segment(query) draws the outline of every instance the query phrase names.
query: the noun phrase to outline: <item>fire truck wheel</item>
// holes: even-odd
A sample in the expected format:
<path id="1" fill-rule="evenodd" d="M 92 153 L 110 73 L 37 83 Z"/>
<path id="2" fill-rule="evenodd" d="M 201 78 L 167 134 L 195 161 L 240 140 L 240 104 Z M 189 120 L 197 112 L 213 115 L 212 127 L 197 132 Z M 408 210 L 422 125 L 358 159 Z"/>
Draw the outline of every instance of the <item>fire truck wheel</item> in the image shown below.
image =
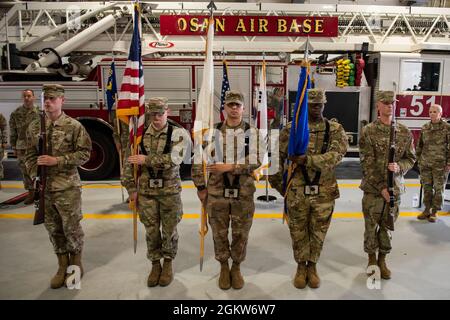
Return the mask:
<path id="1" fill-rule="evenodd" d="M 101 131 L 88 128 L 87 129 L 92 141 L 92 149 L 90 157 L 87 163 L 83 164 L 79 169 L 80 175 L 83 180 L 100 180 L 109 178 L 113 174 L 115 167 L 118 162 L 118 155 L 115 146 L 113 142 L 112 135 L 108 135 Z"/>

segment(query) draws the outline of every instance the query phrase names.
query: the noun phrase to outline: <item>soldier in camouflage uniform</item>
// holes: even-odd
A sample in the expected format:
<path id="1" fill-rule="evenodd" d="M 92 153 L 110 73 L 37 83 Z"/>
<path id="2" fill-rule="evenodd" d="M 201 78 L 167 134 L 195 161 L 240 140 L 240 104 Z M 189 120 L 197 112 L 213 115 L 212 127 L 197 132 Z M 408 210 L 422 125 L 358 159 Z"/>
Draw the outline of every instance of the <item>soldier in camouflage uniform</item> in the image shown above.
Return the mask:
<path id="1" fill-rule="evenodd" d="M 66 115 L 62 110 L 64 99 L 64 87 L 56 84 L 43 85 L 43 90 L 45 102 L 47 145 L 47 155 L 39 155 L 38 148 L 40 129 L 40 119 L 31 122 L 27 132 L 27 146 L 25 160 L 26 165 L 32 179 L 37 176 L 37 166 L 47 166 L 47 182 L 45 192 L 45 225 L 57 256 L 59 268 L 56 274 L 51 281 L 51 288 L 59 288 L 63 286 L 66 278 L 66 270 L 69 264 L 79 266 L 83 276 L 83 268 L 81 262 L 81 257 L 84 240 L 84 234 L 80 222 L 82 218 L 81 205 L 81 183 L 77 167 L 88 161 L 91 150 L 91 140 L 85 128 L 76 120 Z"/>
<path id="2" fill-rule="evenodd" d="M 10 130 L 10 143 L 17 157 L 19 166 L 23 176 L 24 187 L 29 193 L 28 197 L 25 199 L 24 204 L 28 205 L 33 203 L 34 187 L 29 173 L 27 172 L 24 159 L 25 159 L 26 145 L 26 131 L 30 123 L 35 120 L 39 119 L 39 109 L 34 103 L 35 98 L 33 90 L 27 89 L 22 92 L 24 104 L 20 106 L 13 112 L 11 114 L 9 122 Z"/>
<path id="3" fill-rule="evenodd" d="M 400 123 L 396 123 L 396 137 L 395 142 L 396 150 L 394 163 L 388 163 L 390 132 L 391 121 L 393 114 L 393 104 L 395 95 L 393 91 L 378 91 L 376 95 L 379 118 L 375 121 L 363 127 L 359 143 L 361 164 L 363 175 L 360 187 L 364 192 L 362 206 L 365 221 L 364 244 L 364 250 L 368 255 L 368 265 L 379 265 L 382 279 L 390 279 L 391 273 L 386 264 L 386 256 L 391 250 L 391 237 L 386 225 L 387 218 L 389 213 L 388 170 L 394 172 L 395 221 L 399 215 L 400 195 L 404 193 L 403 176 L 413 167 L 415 160 L 415 154 L 412 135 L 408 128 Z M 377 261 L 376 253 L 378 249 L 379 256 Z M 368 275 L 373 274 L 368 271 Z"/>
<path id="4" fill-rule="evenodd" d="M 199 197 L 206 209 L 213 235 L 215 255 L 216 260 L 220 262 L 221 268 L 219 279 L 219 287 L 224 290 L 231 288 L 240 289 L 244 286 L 244 280 L 240 271 L 240 265 L 245 258 L 249 232 L 251 227 L 255 208 L 253 196 L 255 191 L 253 171 L 259 167 L 260 163 L 257 156 L 257 130 L 241 119 L 244 109 L 244 99 L 242 93 L 235 91 L 227 91 L 225 98 L 226 121 L 215 125 L 216 132 L 215 147 L 213 153 L 215 164 L 207 164 L 208 183 L 206 186 L 202 165 L 195 160 L 192 169 L 192 179 L 197 188 Z M 232 242 L 230 246 L 228 237 L 230 222 L 232 231 Z M 243 136 L 250 135 L 256 143 L 252 143 Z M 233 262 L 230 270 L 228 261 L 231 256 Z M 232 160 L 226 157 L 231 154 L 235 155 Z M 239 150 L 241 146 L 246 150 Z M 220 132 L 222 137 L 218 139 Z"/>
<path id="5" fill-rule="evenodd" d="M 7 123 L 5 117 L 0 112 L 0 180 L 4 178 L 4 175 L 2 162 L 7 144 L 7 132 L 6 127 L 7 129 Z M 0 190 L 1 188 L 1 180 L 0 182 Z"/>
<path id="6" fill-rule="evenodd" d="M 319 259 L 325 237 L 330 224 L 335 203 L 335 199 L 339 198 L 339 192 L 335 172 L 336 166 L 340 163 L 348 148 L 348 141 L 343 127 L 337 122 L 328 120 L 322 115 L 326 97 L 323 89 L 309 89 L 308 94 L 308 112 L 309 142 L 306 155 L 291 158 L 295 167 L 290 185 L 287 191 L 286 200 L 289 227 L 292 240 L 294 257 L 298 265 L 294 281 L 294 286 L 300 289 L 305 288 L 307 283 L 310 288 L 318 288 L 320 284 L 320 279 L 317 272 L 316 265 Z M 280 163 L 284 164 L 288 156 L 288 149 L 289 137 L 292 123 L 289 123 L 280 133 L 279 155 Z M 288 167 L 281 166 L 278 173 L 269 177 L 270 184 L 283 195 L 285 194 L 282 186 L 283 174 Z"/>
<path id="7" fill-rule="evenodd" d="M 438 210 L 442 209 L 444 190 L 450 168 L 450 124 L 446 122 L 442 119 L 442 106 L 435 104 L 430 107 L 429 113 L 432 120 L 422 126 L 420 137 L 416 147 L 416 153 L 420 170 L 421 183 L 424 189 L 424 199 L 425 209 L 418 217 L 419 221 L 427 219 L 430 222 L 435 222 L 437 218 L 436 214 Z"/>
<path id="8" fill-rule="evenodd" d="M 155 97 L 149 100 L 148 107 L 151 123 L 146 129 L 139 147 L 141 154 L 128 157 L 125 164 L 122 182 L 135 203 L 137 195 L 140 221 L 144 224 L 146 230 L 147 252 L 147 257 L 152 263 L 152 269 L 149 275 L 147 283 L 149 287 L 169 285 L 173 279 L 172 262 L 175 258 L 178 246 L 177 224 L 181 221 L 183 212 L 181 198 L 181 191 L 180 164 L 182 160 L 176 150 L 182 143 L 190 140 L 188 133 L 182 128 L 168 122 L 168 108 L 167 99 Z M 139 181 L 139 194 L 138 196 L 133 174 L 133 164 L 142 165 L 142 171 Z M 163 257 L 164 261 L 162 268 L 160 261 Z M 175 137 L 184 137 L 182 141 Z M 127 155 L 130 149 L 128 144 Z"/>

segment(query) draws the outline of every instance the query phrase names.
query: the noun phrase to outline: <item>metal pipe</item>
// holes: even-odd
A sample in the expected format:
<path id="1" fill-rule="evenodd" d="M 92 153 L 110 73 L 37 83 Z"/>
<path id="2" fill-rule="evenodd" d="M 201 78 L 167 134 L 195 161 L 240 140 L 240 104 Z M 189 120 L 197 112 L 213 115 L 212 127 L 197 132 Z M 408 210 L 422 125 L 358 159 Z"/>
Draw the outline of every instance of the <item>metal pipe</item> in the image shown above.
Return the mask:
<path id="1" fill-rule="evenodd" d="M 109 15 L 73 37 L 67 41 L 58 46 L 55 50 L 60 56 L 64 56 L 80 47 L 106 30 L 114 25 L 116 20 L 121 17 L 123 13 L 120 11 L 115 14 Z M 50 52 L 42 57 L 37 61 L 27 66 L 26 71 L 32 71 L 37 69 L 40 67 L 47 67 L 58 60 L 57 54 Z"/>
<path id="2" fill-rule="evenodd" d="M 10 48 L 9 39 L 8 24 L 8 20 L 6 19 L 7 15 L 5 12 L 5 19 L 6 37 L 7 59 L 7 63 L 8 71 L 11 70 L 10 61 Z"/>
<path id="3" fill-rule="evenodd" d="M 21 47 L 21 51 L 31 46 L 36 43 L 41 41 L 68 28 L 69 24 L 71 25 L 73 21 L 69 21 L 63 25 L 60 26 L 55 28 L 41 36 L 25 44 Z M 81 22 L 94 16 L 101 12 L 102 12 L 113 7 L 117 5 L 118 4 L 113 3 L 101 8 L 99 8 L 83 15 L 78 18 L 79 22 Z"/>
<path id="4" fill-rule="evenodd" d="M 21 43 L 23 40 L 23 31 L 22 16 L 22 12 L 20 9 L 18 12 L 19 34 L 19 38 Z"/>

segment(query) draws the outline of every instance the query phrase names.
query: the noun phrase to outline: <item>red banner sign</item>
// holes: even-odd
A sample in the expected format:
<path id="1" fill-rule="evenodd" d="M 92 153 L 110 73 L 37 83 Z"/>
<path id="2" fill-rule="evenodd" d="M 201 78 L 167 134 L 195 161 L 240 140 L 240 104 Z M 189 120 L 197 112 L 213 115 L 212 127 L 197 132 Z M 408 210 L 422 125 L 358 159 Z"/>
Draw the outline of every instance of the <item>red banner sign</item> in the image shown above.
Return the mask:
<path id="1" fill-rule="evenodd" d="M 323 37 L 336 37 L 338 34 L 338 17 L 318 17 L 296 16 L 220 16 L 215 18 L 215 35 L 220 36 L 300 36 Z M 174 15 L 160 15 L 160 35 L 184 35 L 188 36 L 197 35 L 205 35 L 208 28 L 208 16 Z"/>

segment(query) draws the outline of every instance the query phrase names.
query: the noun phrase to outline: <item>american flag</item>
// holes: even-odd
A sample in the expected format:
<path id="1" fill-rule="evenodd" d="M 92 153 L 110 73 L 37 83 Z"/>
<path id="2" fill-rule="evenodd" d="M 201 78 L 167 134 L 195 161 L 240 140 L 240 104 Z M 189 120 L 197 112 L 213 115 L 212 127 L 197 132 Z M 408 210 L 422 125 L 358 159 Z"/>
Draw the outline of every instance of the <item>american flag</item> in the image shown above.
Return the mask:
<path id="1" fill-rule="evenodd" d="M 230 90 L 230 86 L 228 76 L 228 68 L 226 60 L 223 60 L 223 78 L 222 83 L 221 98 L 220 115 L 221 121 L 224 121 L 225 119 L 224 103 L 225 97 L 225 93 Z"/>
<path id="2" fill-rule="evenodd" d="M 130 136 L 130 145 L 134 147 L 134 139 L 136 136 L 136 143 L 139 144 L 142 138 L 144 128 L 145 114 L 144 76 L 141 55 L 141 43 L 139 26 L 140 22 L 139 6 L 136 2 L 134 5 L 134 28 L 127 62 L 118 97 L 117 115 L 119 119 L 128 124 L 129 124 Z M 133 116 L 133 120 L 129 118 Z"/>

